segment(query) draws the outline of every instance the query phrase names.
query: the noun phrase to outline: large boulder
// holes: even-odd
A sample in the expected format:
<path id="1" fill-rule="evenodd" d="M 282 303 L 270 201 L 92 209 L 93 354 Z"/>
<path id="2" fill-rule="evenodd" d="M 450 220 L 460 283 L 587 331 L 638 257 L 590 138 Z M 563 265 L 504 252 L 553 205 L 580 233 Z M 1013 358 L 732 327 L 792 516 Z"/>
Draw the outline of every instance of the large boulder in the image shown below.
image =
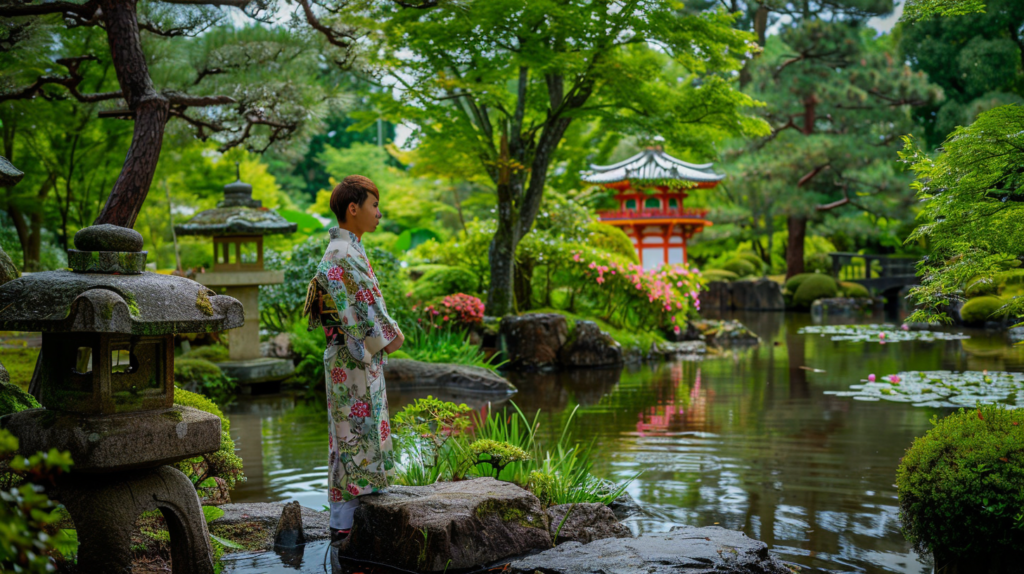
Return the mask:
<path id="1" fill-rule="evenodd" d="M 362 497 L 360 507 L 356 510 L 352 532 L 338 551 L 350 558 L 386 562 L 396 567 L 423 572 L 465 569 L 533 551 L 551 548 L 552 538 L 548 529 L 548 520 L 536 496 L 514 484 L 487 478 L 412 487 L 392 486 L 386 492 Z"/>
<path id="2" fill-rule="evenodd" d="M 784 311 L 785 305 L 781 285 L 765 277 L 754 281 L 746 280 L 731 283 L 732 296 L 732 308 L 740 310 Z"/>
<path id="3" fill-rule="evenodd" d="M 632 538 L 629 528 L 619 522 L 612 510 L 606 505 L 599 503 L 580 503 L 578 504 L 564 504 L 549 507 L 546 511 L 549 519 L 549 530 L 554 541 L 559 544 L 569 542 L 579 542 L 584 544 L 597 540 L 608 538 Z"/>
<path id="4" fill-rule="evenodd" d="M 389 359 L 384 369 L 384 375 L 389 390 L 408 392 L 420 390 L 441 389 L 456 392 L 498 394 L 507 395 L 517 392 L 515 387 L 504 378 L 490 370 L 482 367 L 440 363 L 429 363 L 408 359 Z"/>
<path id="5" fill-rule="evenodd" d="M 699 298 L 703 310 L 728 310 L 732 308 L 732 283 L 725 281 L 711 281 L 705 285 L 700 293 Z"/>
<path id="6" fill-rule="evenodd" d="M 568 339 L 568 326 L 564 316 L 554 313 L 533 313 L 516 316 L 512 315 L 503 318 L 500 327 L 500 334 L 509 362 L 508 367 L 514 369 L 530 370 L 552 368 L 557 366 L 559 351 Z"/>
<path id="7" fill-rule="evenodd" d="M 591 321 L 577 320 L 572 335 L 559 351 L 558 358 L 562 365 L 568 367 L 596 367 L 623 364 L 622 346 L 607 333 L 601 330 L 595 322 Z"/>
<path id="8" fill-rule="evenodd" d="M 682 527 L 666 534 L 645 535 L 632 539 L 610 538 L 585 544 L 570 542 L 510 563 L 509 571 L 515 574 L 533 574 L 538 571 L 549 574 L 790 574 L 790 570 L 779 560 L 770 555 L 766 544 L 749 538 L 741 532 L 715 527 Z"/>

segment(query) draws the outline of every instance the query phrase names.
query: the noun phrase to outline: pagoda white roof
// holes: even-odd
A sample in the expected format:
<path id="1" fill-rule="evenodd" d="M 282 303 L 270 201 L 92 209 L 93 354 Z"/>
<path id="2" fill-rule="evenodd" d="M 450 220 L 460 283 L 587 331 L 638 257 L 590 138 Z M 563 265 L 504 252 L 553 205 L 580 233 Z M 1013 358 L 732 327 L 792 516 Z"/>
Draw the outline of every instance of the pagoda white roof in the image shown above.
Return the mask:
<path id="1" fill-rule="evenodd" d="M 709 171 L 713 163 L 699 164 L 692 164 L 673 157 L 658 149 L 646 149 L 633 157 L 609 166 L 590 165 L 590 170 L 581 176 L 584 182 L 599 184 L 614 183 L 629 180 L 676 180 L 696 182 L 719 182 L 726 176 Z"/>

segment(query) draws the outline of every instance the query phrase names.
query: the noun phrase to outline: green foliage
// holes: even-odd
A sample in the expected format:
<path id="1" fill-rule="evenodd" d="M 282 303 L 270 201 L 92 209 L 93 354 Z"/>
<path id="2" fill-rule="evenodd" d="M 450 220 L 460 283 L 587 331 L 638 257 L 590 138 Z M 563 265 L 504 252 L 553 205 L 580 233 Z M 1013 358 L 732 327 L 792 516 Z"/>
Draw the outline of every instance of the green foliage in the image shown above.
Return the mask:
<path id="1" fill-rule="evenodd" d="M 596 249 L 624 257 L 635 264 L 640 262 L 633 243 L 621 228 L 597 222 L 591 222 L 588 226 L 589 236 L 586 241 Z"/>
<path id="2" fill-rule="evenodd" d="M 188 357 L 190 358 L 177 358 L 174 363 L 174 381 L 176 385 L 188 391 L 197 392 L 211 398 L 215 402 L 223 404 L 231 399 L 236 392 L 237 384 L 234 380 L 224 374 L 216 364 L 204 359 Z"/>
<path id="3" fill-rule="evenodd" d="M 191 407 L 218 416 L 221 420 L 221 443 L 218 451 L 176 463 L 176 467 L 188 476 L 201 495 L 207 480 L 216 477 L 222 479 L 228 488 L 233 488 L 236 482 L 245 480 L 242 470 L 242 459 L 235 454 L 235 445 L 230 436 L 230 422 L 216 404 L 202 395 L 175 387 L 174 392 L 174 404 Z"/>
<path id="4" fill-rule="evenodd" d="M 844 297 L 857 298 L 869 298 L 871 295 L 868 289 L 859 283 L 849 282 L 842 282 L 842 281 L 837 284 L 841 290 Z"/>
<path id="5" fill-rule="evenodd" d="M 733 273 L 740 277 L 744 277 L 754 275 L 757 273 L 757 268 L 750 262 L 745 259 L 737 258 L 728 261 L 722 265 L 722 269 Z"/>
<path id="6" fill-rule="evenodd" d="M 412 285 L 412 298 L 417 301 L 425 301 L 456 293 L 478 293 L 479 284 L 477 276 L 470 270 L 460 267 L 436 267 L 429 270 Z"/>
<path id="7" fill-rule="evenodd" d="M 1020 486 L 1024 481 L 1024 411 L 1007 409 L 996 405 L 986 405 L 973 410 L 961 410 L 940 420 L 933 418 L 934 428 L 923 437 L 916 439 L 903 458 L 897 472 L 900 513 L 904 534 L 922 554 L 934 552 L 937 560 L 980 558 L 1005 552 L 1024 550 L 1024 491 Z"/>
<path id="8" fill-rule="evenodd" d="M 494 475 L 496 479 L 508 464 L 529 460 L 530 456 L 526 451 L 517 446 L 502 442 L 495 441 L 491 439 L 479 439 L 469 445 L 470 452 L 477 457 L 478 463 L 487 463 L 494 469 Z"/>
<path id="9" fill-rule="evenodd" d="M 1024 177 L 1019 169 L 1024 160 L 1024 107 L 1013 105 L 999 107 L 984 113 L 970 126 L 957 129 L 945 142 L 942 153 L 933 159 L 924 153 L 908 138 L 900 156 L 918 176 L 913 185 L 922 201 L 921 224 L 906 241 L 927 241 L 932 253 L 918 267 L 923 283 L 911 291 L 921 308 L 908 319 L 912 321 L 950 320 L 943 311 L 950 303 L 960 298 L 967 284 L 981 277 L 993 277 L 1020 265 L 1018 257 L 1024 256 L 1024 237 L 1019 231 L 1024 215 Z M 1007 314 L 1012 317 L 1024 315 L 1024 298 L 1016 297 L 1007 301 Z"/>
<path id="10" fill-rule="evenodd" d="M 794 293 L 793 298 L 794 305 L 800 308 L 808 308 L 816 299 L 836 297 L 838 291 L 838 286 L 833 278 L 827 275 L 821 274 L 812 274 L 801 283 Z"/>
<path id="11" fill-rule="evenodd" d="M 718 281 L 733 281 L 738 279 L 739 277 L 736 273 L 723 269 L 708 269 L 701 272 L 704 278 L 707 282 Z"/>
<path id="12" fill-rule="evenodd" d="M 979 296 L 966 301 L 960 311 L 961 318 L 965 323 L 974 324 L 980 324 L 985 322 L 998 320 L 1002 314 L 1001 310 L 1006 303 L 1002 298 L 995 296 Z"/>
<path id="13" fill-rule="evenodd" d="M 214 363 L 226 361 L 229 359 L 229 350 L 226 346 L 217 344 L 192 347 L 188 353 L 181 354 L 176 360 L 187 359 L 197 359 L 207 361 Z"/>
<path id="14" fill-rule="evenodd" d="M 259 285 L 260 324 L 273 332 L 283 332 L 287 330 L 290 323 L 301 311 L 305 302 L 306 289 L 298 287 L 307 284 L 312 279 L 329 243 L 329 238 L 326 233 L 312 236 L 297 244 L 287 253 L 265 248 L 264 257 L 264 268 L 284 271 L 284 283 L 269 285 Z"/>
<path id="15" fill-rule="evenodd" d="M 399 483 L 412 486 L 433 484 L 439 480 L 451 480 L 465 475 L 465 463 L 469 455 L 461 441 L 460 433 L 468 427 L 471 422 L 469 415 L 471 408 L 464 404 L 457 404 L 436 399 L 429 396 L 417 399 L 392 417 L 395 445 L 401 461 L 396 471 Z"/>
<path id="16" fill-rule="evenodd" d="M 964 295 L 969 298 L 973 298 L 982 296 L 997 295 L 1000 289 L 1000 285 L 994 278 L 988 277 L 977 277 L 968 281 L 964 290 Z"/>
<path id="17" fill-rule="evenodd" d="M 412 322 L 402 329 L 406 339 L 402 348 L 407 354 L 408 358 L 431 363 L 448 363 L 484 367 L 495 371 L 499 365 L 493 362 L 493 357 L 488 360 L 480 347 L 470 342 L 468 333 L 463 329 L 450 323 L 439 325 L 422 322 Z"/>
<path id="18" fill-rule="evenodd" d="M 31 478 L 32 482 L 0 491 L 0 568 L 5 572 L 40 574 L 54 571 L 50 555 L 62 544 L 66 536 L 60 533 L 56 525 L 61 520 L 61 515 L 39 484 L 51 483 L 60 474 L 68 471 L 73 463 L 68 453 L 52 449 L 46 453 L 36 453 L 27 457 L 18 453 L 18 439 L 5 430 L 0 430 L 0 466 L 5 466 L 22 477 Z"/>
<path id="19" fill-rule="evenodd" d="M 12 383 L 8 383 L 0 382 L 0 417 L 9 414 L 32 408 L 39 408 L 41 406 L 35 398 L 21 389 L 20 387 Z"/>
<path id="20" fill-rule="evenodd" d="M 801 273 L 803 274 L 798 274 L 791 277 L 784 283 L 784 290 L 791 294 L 795 294 L 801 284 L 809 278 L 817 275 L 813 273 Z"/>
<path id="21" fill-rule="evenodd" d="M 905 5 L 901 21 L 911 23 L 934 17 L 953 17 L 976 13 L 985 11 L 986 5 L 985 0 L 908 0 Z"/>

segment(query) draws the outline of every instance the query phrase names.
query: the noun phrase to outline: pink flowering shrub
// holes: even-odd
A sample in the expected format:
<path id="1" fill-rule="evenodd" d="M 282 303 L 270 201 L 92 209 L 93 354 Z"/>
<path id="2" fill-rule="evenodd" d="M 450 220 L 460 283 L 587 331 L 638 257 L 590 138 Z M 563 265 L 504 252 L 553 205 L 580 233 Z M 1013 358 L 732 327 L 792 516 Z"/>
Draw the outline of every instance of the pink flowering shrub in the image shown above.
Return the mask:
<path id="1" fill-rule="evenodd" d="M 462 293 L 458 293 L 451 295 L 445 296 L 439 303 L 422 306 L 424 307 L 413 306 L 413 311 L 418 311 L 421 315 L 418 321 L 422 323 L 445 324 L 452 324 L 464 326 L 469 326 L 482 323 L 484 314 L 484 303 L 477 297 Z"/>
<path id="2" fill-rule="evenodd" d="M 699 294 L 703 281 L 699 271 L 680 265 L 667 265 L 657 270 L 645 270 L 638 264 L 624 263 L 595 250 L 589 253 L 581 248 L 573 251 L 569 259 L 571 263 L 566 270 L 571 276 L 570 308 L 583 304 L 617 327 L 642 329 L 665 328 L 673 324 L 676 316 L 684 317 L 700 308 Z"/>

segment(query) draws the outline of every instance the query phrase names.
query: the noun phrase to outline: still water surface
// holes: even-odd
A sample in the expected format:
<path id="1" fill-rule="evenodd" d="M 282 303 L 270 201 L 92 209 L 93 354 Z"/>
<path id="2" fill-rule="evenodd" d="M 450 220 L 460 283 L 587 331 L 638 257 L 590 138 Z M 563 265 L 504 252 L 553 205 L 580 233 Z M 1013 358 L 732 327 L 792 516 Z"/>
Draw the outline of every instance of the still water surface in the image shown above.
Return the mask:
<path id="1" fill-rule="evenodd" d="M 825 391 L 846 390 L 870 373 L 881 375 L 910 370 L 991 370 L 1024 371 L 1024 348 L 1010 346 L 1003 334 L 969 330 L 970 340 L 896 343 L 833 341 L 817 335 L 799 335 L 796 330 L 812 322 L 807 314 L 759 314 L 734 315 L 763 339 L 759 346 L 733 349 L 717 357 L 612 370 L 595 370 L 556 374 L 509 374 L 520 391 L 513 399 L 528 415 L 541 410 L 542 431 L 554 435 L 578 404 L 575 437 L 595 441 L 596 475 L 617 481 L 644 472 L 627 490 L 649 514 L 628 520 L 634 533 L 666 531 L 676 525 L 722 525 L 766 542 L 779 557 L 812 573 L 848 572 L 926 574 L 932 571 L 929 562 L 915 554 L 900 534 L 894 476 L 899 459 L 912 440 L 930 429 L 929 418 L 949 414 L 949 409 L 915 408 L 908 404 L 858 401 L 827 395 Z M 249 478 L 232 492 L 233 502 L 294 501 L 318 510 L 325 505 L 327 447 L 324 402 L 291 395 L 242 399 L 230 409 L 231 427 Z M 417 397 L 393 392 L 388 395 L 394 410 Z M 468 398 L 459 398 L 474 407 L 484 406 Z M 238 563 L 234 572 L 254 571 Z M 319 564 L 320 554 L 306 561 Z"/>

